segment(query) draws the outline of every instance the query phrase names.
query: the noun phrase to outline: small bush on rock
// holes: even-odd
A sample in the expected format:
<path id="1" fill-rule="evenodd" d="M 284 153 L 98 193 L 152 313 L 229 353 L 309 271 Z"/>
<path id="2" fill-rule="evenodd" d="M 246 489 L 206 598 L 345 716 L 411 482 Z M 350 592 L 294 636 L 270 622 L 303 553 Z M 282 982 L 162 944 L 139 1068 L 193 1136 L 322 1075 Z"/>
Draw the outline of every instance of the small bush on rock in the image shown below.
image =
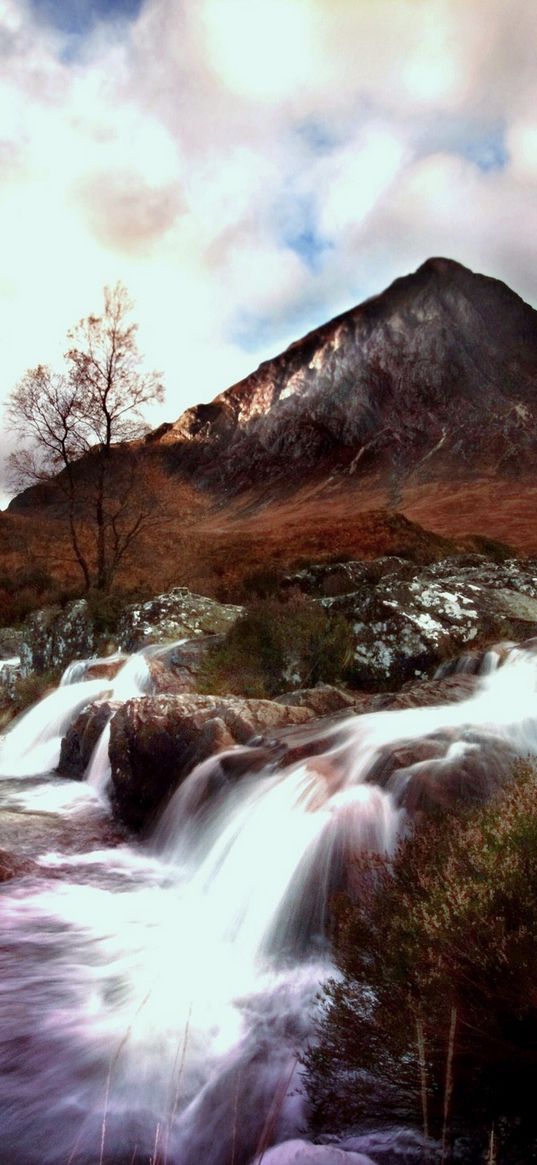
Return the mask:
<path id="1" fill-rule="evenodd" d="M 227 693 L 255 697 L 269 697 L 290 689 L 322 682 L 332 683 L 342 679 L 352 657 L 353 645 L 350 625 L 341 615 L 329 616 L 318 604 L 302 598 L 294 598 L 286 603 L 272 599 L 260 600 L 251 606 L 247 612 L 227 633 L 223 641 L 207 654 L 198 681 L 200 691 L 221 694 Z"/>

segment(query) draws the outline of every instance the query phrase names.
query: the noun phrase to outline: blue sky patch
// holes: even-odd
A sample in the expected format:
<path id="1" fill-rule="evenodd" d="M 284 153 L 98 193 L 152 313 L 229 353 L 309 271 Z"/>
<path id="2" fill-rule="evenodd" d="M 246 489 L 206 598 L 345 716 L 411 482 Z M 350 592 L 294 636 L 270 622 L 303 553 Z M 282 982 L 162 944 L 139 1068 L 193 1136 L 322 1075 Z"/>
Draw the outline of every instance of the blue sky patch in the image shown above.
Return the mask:
<path id="1" fill-rule="evenodd" d="M 312 293 L 291 304 L 287 303 L 281 310 L 271 315 L 260 315 L 243 309 L 237 314 L 230 338 L 243 352 L 256 353 L 265 350 L 269 357 L 280 353 L 291 343 L 358 302 L 359 298 L 348 300 L 340 305 L 328 302 L 322 287 L 312 285 Z"/>
<path id="2" fill-rule="evenodd" d="M 61 32 L 76 37 L 83 36 L 90 32 L 97 23 L 121 20 L 133 20 L 138 16 L 144 0 L 30 0 L 31 7 L 37 16 Z"/>
<path id="3" fill-rule="evenodd" d="M 313 228 L 305 226 L 302 230 L 293 235 L 286 236 L 285 241 L 286 246 L 297 254 L 309 269 L 313 271 L 318 271 L 322 265 L 322 258 L 326 251 L 333 250 L 333 244 L 319 235 Z"/>
<path id="4" fill-rule="evenodd" d="M 319 119 L 311 117 L 299 124 L 296 128 L 296 133 L 309 149 L 311 153 L 322 155 L 328 153 L 337 146 L 340 140 L 340 133 L 335 133 L 331 130 Z"/>
<path id="5" fill-rule="evenodd" d="M 314 198 L 301 196 L 291 191 L 278 200 L 274 208 L 274 227 L 280 244 L 290 250 L 294 251 L 312 272 L 318 272 L 322 266 L 323 255 L 334 247 L 331 240 L 320 233 L 317 223 L 317 209 Z"/>
<path id="6" fill-rule="evenodd" d="M 502 121 L 488 122 L 478 120 L 474 121 L 458 117 L 438 118 L 434 125 L 429 124 L 421 136 L 420 152 L 425 155 L 439 151 L 450 153 L 469 160 L 483 173 L 505 169 L 509 162 L 509 156 L 505 139 L 505 127 Z"/>
<path id="7" fill-rule="evenodd" d="M 509 155 L 505 143 L 503 131 L 493 130 L 488 133 L 464 144 L 461 149 L 461 154 L 476 165 L 481 171 L 485 172 L 504 169 L 509 161 Z"/>

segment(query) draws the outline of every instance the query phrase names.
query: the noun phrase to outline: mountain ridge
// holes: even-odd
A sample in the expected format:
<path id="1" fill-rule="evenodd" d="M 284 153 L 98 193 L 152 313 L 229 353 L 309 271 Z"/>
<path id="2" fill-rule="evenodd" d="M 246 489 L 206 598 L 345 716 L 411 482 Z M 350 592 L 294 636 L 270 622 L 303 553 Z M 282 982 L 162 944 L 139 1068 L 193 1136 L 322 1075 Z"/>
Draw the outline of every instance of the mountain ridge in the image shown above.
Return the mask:
<path id="1" fill-rule="evenodd" d="M 309 476 L 311 472 L 364 473 L 376 468 L 406 478 L 427 461 L 457 461 L 457 470 L 474 474 L 478 460 L 480 470 L 502 466 L 507 473 L 520 469 L 520 459 L 527 463 L 537 449 L 534 433 L 537 416 L 537 312 L 500 281 L 474 273 L 452 259 L 430 258 L 412 274 L 399 278 L 385 291 L 340 314 L 292 343 L 284 352 L 263 362 L 256 371 L 216 396 L 212 402 L 188 409 L 173 424 L 160 427 L 149 439 L 167 449 L 170 466 L 205 485 L 237 491 L 286 476 L 289 462 Z M 485 432 L 489 438 L 489 455 L 476 457 Z"/>

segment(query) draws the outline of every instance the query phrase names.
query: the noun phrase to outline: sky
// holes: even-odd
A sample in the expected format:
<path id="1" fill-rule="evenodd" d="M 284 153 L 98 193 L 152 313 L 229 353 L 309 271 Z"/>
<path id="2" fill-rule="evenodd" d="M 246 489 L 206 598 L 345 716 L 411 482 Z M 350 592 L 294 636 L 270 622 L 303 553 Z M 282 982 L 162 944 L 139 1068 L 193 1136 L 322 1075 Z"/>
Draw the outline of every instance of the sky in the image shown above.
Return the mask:
<path id="1" fill-rule="evenodd" d="M 147 417 L 152 424 L 175 419 L 185 408 L 216 395 L 305 332 L 388 285 L 432 255 L 445 255 L 503 280 L 537 307 L 537 0 L 0 0 L 0 401 L 6 397 L 24 371 L 40 362 L 60 366 L 67 331 L 82 316 L 100 311 L 103 285 L 123 281 L 132 296 L 146 368 L 162 371 L 167 402 Z"/>

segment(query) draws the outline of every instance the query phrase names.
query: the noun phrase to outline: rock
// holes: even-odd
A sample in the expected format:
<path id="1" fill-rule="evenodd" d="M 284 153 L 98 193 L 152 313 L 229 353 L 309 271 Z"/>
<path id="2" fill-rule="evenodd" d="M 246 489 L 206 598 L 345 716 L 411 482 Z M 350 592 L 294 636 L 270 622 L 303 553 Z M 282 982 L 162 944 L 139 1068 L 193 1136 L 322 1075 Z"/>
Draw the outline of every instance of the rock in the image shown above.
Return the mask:
<path id="1" fill-rule="evenodd" d="M 26 675 L 33 671 L 41 673 L 51 670 L 59 670 L 75 659 L 89 658 L 94 650 L 95 638 L 94 628 L 87 601 L 82 598 L 69 603 L 64 609 L 58 606 L 44 608 L 34 612 L 27 618 L 23 630 L 23 637 L 20 650 L 22 672 Z"/>
<path id="2" fill-rule="evenodd" d="M 257 747 L 248 751 L 248 767 L 262 766 L 279 746 L 273 739 L 273 732 L 311 721 L 314 712 L 304 707 L 290 707 L 269 701 L 194 695 L 161 695 L 130 700 L 118 710 L 111 723 L 110 757 L 112 768 L 113 800 L 120 819 L 130 827 L 138 830 L 147 825 L 189 772 L 202 761 L 224 750 L 255 741 Z M 237 773 L 244 771 L 244 763 L 237 749 Z M 233 757 L 227 767 L 228 779 L 233 768 Z"/>
<path id="3" fill-rule="evenodd" d="M 205 635 L 175 646 L 170 651 L 147 660 L 155 693 L 193 693 L 197 691 L 197 677 L 203 660 L 209 648 L 221 640 L 221 636 L 211 635 Z"/>
<path id="4" fill-rule="evenodd" d="M 517 754 L 513 746 L 478 729 L 469 728 L 465 730 L 440 731 L 421 739 L 389 746 L 383 750 L 368 774 L 368 783 L 378 784 L 390 791 L 396 801 L 412 814 L 440 807 L 452 811 L 462 807 L 485 804 L 512 776 Z"/>
<path id="5" fill-rule="evenodd" d="M 93 752 L 104 729 L 110 718 L 118 708 L 120 704 L 105 700 L 95 702 L 88 707 L 82 710 L 71 725 L 61 743 L 60 757 L 57 768 L 57 773 L 72 779 L 82 779 L 90 761 Z"/>
<path id="6" fill-rule="evenodd" d="M 368 702 L 368 696 L 362 697 L 358 694 L 327 684 L 319 684 L 312 688 L 301 689 L 283 694 L 277 697 L 275 702 L 289 706 L 310 708 L 318 717 L 330 716 L 335 713 L 347 710 L 348 712 L 361 711 Z"/>
<path id="7" fill-rule="evenodd" d="M 505 639 L 516 640 L 531 636 L 537 625 L 537 562 L 533 560 L 510 560 L 500 563 L 490 562 L 478 554 L 460 558 L 450 558 L 418 570 L 395 558 L 383 562 L 390 568 L 380 575 L 374 585 L 365 582 L 352 593 L 317 599 L 326 610 L 341 613 L 352 623 L 355 645 L 350 677 L 357 686 L 367 689 L 399 687 L 406 681 L 424 676 L 440 666 L 446 658 Z"/>
<path id="8" fill-rule="evenodd" d="M 121 658 L 117 658 L 113 657 L 108 660 L 104 658 L 96 660 L 95 662 L 89 662 L 85 669 L 83 678 L 87 680 L 105 678 L 115 679 L 118 673 L 124 665 L 126 661 L 125 657 Z"/>
<path id="9" fill-rule="evenodd" d="M 20 649 L 23 636 L 22 629 L 11 627 L 2 627 L 0 630 L 0 666 L 2 660 L 10 659 L 20 655 Z"/>
<path id="10" fill-rule="evenodd" d="M 126 608 L 118 622 L 118 638 L 120 646 L 128 652 L 136 651 L 148 644 L 170 642 L 184 638 L 189 639 L 203 635 L 223 634 L 244 611 L 240 606 L 222 604 L 208 597 L 194 594 L 185 587 L 177 587 L 142 604 L 134 604 Z"/>
<path id="11" fill-rule="evenodd" d="M 294 1139 L 280 1144 L 263 1153 L 262 1158 L 265 1165 L 375 1165 L 371 1158 L 360 1152 L 341 1149 L 334 1144 L 328 1145 L 313 1144 L 299 1139 Z M 261 1158 L 256 1158 L 251 1165 L 260 1165 Z"/>
<path id="12" fill-rule="evenodd" d="M 22 675 L 20 655 L 8 659 L 0 660 L 0 689 L 2 689 L 2 695 L 10 698 L 14 698 L 17 681 Z"/>
<path id="13" fill-rule="evenodd" d="M 7 881 L 15 877 L 35 872 L 38 868 L 35 863 L 28 859 L 19 857 L 10 853 L 4 849 L 0 849 L 0 883 Z"/>
<path id="14" fill-rule="evenodd" d="M 332 597 L 355 592 L 364 586 L 368 587 L 375 586 L 383 577 L 395 574 L 400 578 L 412 579 L 416 572 L 415 564 L 397 556 L 386 555 L 367 562 L 351 560 L 341 562 L 321 564 L 311 564 L 306 568 L 284 576 L 282 582 L 282 590 L 298 590 L 305 594 L 315 597 Z"/>
<path id="15" fill-rule="evenodd" d="M 461 673 L 408 684 L 403 687 L 400 692 L 373 695 L 370 699 L 370 704 L 363 710 L 372 711 L 380 711 L 390 709 L 401 709 L 417 707 L 435 706 L 459 702 L 470 698 L 475 692 L 479 684 L 479 678 L 477 674 L 471 674 Z"/>

